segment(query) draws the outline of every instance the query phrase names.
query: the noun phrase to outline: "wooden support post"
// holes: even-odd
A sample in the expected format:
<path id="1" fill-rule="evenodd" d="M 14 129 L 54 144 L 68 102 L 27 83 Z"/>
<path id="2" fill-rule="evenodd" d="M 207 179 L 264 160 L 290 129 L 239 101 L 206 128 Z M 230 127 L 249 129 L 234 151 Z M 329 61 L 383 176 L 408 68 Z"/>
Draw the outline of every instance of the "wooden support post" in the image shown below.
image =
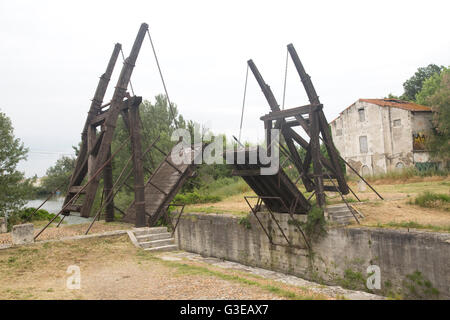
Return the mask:
<path id="1" fill-rule="evenodd" d="M 315 184 L 316 188 L 316 197 L 318 205 L 323 208 L 325 205 L 325 196 L 324 192 L 323 179 L 322 166 L 320 162 L 320 152 L 319 129 L 319 123 L 318 114 L 317 110 L 312 109 L 309 116 L 311 127 L 310 126 L 311 138 L 310 143 L 311 153 L 311 157 L 313 165 L 314 179 Z"/>
<path id="2" fill-rule="evenodd" d="M 103 173 L 104 177 L 104 194 L 108 196 L 109 195 L 110 195 L 113 188 L 113 180 L 112 161 L 106 165 Z M 107 203 L 105 209 L 105 220 L 106 222 L 110 222 L 114 221 L 114 200 L 107 197 L 105 200 Z M 108 154 L 108 158 L 112 157 L 111 156 L 111 148 L 110 146 Z"/>
<path id="3" fill-rule="evenodd" d="M 101 167 L 106 160 L 113 137 L 114 131 L 124 98 L 125 98 L 128 85 L 146 32 L 148 28 L 147 24 L 143 23 L 141 26 L 136 38 L 129 56 L 125 61 L 116 86 L 108 113 L 104 123 L 104 127 L 105 131 L 103 137 L 98 153 L 96 161 L 96 168 Z M 95 197 L 99 182 L 98 176 L 89 186 L 83 204 L 81 212 L 81 217 L 89 217 L 90 213 Z"/>
<path id="4" fill-rule="evenodd" d="M 129 114 L 131 137 L 132 152 L 134 176 L 135 205 L 135 212 L 136 216 L 135 225 L 137 227 L 143 227 L 146 225 L 145 212 L 145 191 L 143 167 L 142 154 L 141 137 L 141 133 L 139 111 L 139 105 L 134 105 L 129 107 Z"/>
<path id="5" fill-rule="evenodd" d="M 264 122 L 266 133 L 266 138 L 267 154 L 270 158 L 271 154 L 271 146 L 272 140 L 271 136 L 272 122 L 271 120 L 268 120 Z"/>
<path id="6" fill-rule="evenodd" d="M 88 150 L 93 150 L 93 148 L 96 142 L 97 134 L 97 130 L 95 126 L 91 125 L 88 126 L 87 136 L 87 140 Z M 88 159 L 87 163 L 88 167 L 87 171 L 88 177 L 89 180 L 93 175 L 95 167 L 95 163 L 96 155 L 92 154 L 87 154 Z"/>
<path id="7" fill-rule="evenodd" d="M 74 170 L 71 179 L 69 187 L 79 185 L 81 184 L 87 172 L 87 161 L 85 161 L 88 156 L 88 151 L 91 150 L 88 146 L 87 135 L 88 137 L 88 131 L 92 118 L 96 116 L 98 110 L 101 106 L 116 62 L 121 49 L 121 44 L 117 43 L 114 48 L 113 52 L 108 63 L 105 73 L 100 77 L 89 111 L 81 137 L 82 142 L 79 154 L 76 161 Z M 72 195 L 68 193 L 63 204 L 65 204 L 71 199 Z"/>

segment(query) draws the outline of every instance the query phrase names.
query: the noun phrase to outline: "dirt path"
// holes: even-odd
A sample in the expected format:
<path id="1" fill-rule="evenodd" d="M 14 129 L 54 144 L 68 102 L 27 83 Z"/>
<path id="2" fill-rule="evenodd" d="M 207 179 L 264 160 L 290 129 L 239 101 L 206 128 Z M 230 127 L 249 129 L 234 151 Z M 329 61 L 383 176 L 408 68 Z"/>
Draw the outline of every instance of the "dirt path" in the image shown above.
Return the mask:
<path id="1" fill-rule="evenodd" d="M 332 299 L 336 297 L 318 293 L 292 285 L 277 282 L 240 271 L 232 270 L 219 270 L 205 263 L 194 261 L 166 261 L 133 246 L 126 235 L 113 238 L 100 238 L 62 242 L 54 242 L 0 250 L 0 299 L 287 299 Z M 80 266 L 81 276 L 81 290 L 71 290 L 66 288 L 67 268 L 71 265 Z"/>

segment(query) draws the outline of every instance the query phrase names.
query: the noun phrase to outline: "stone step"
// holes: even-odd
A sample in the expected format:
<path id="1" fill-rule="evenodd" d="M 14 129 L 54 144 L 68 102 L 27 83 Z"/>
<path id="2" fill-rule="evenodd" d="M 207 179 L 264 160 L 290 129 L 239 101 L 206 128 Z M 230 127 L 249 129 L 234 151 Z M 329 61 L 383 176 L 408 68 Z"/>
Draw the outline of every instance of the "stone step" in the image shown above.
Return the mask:
<path id="1" fill-rule="evenodd" d="M 155 252 L 158 251 L 173 251 L 178 249 L 177 246 L 178 245 L 173 244 L 171 245 L 169 245 L 157 247 L 147 248 L 143 250 L 148 251 Z"/>
<path id="2" fill-rule="evenodd" d="M 354 220 L 354 217 L 353 216 L 349 217 L 351 216 L 347 216 L 343 217 L 334 217 L 330 220 L 334 222 L 343 223 L 350 222 Z"/>
<path id="3" fill-rule="evenodd" d="M 351 212 L 347 210 L 347 211 L 336 212 L 330 213 L 328 214 L 331 216 L 336 217 L 349 216 L 353 216 Z"/>
<path id="4" fill-rule="evenodd" d="M 152 234 L 148 234 L 137 236 L 136 237 L 137 241 L 140 242 L 145 242 L 157 240 L 166 239 L 171 238 L 171 233 L 167 232 L 165 233 Z"/>
<path id="5" fill-rule="evenodd" d="M 343 207 L 348 208 L 346 204 L 345 203 L 341 203 L 339 204 L 327 205 L 326 208 L 328 209 L 343 208 Z"/>
<path id="6" fill-rule="evenodd" d="M 340 207 L 336 208 L 326 208 L 327 212 L 331 213 L 340 212 L 346 212 L 350 210 L 348 207 Z"/>
<path id="7" fill-rule="evenodd" d="M 156 234 L 163 233 L 167 232 L 167 227 L 154 227 L 152 228 L 144 227 L 142 228 L 134 228 L 133 231 L 136 237 L 137 236 L 138 236 L 150 234 Z"/>
<path id="8" fill-rule="evenodd" d="M 146 248 L 164 246 L 174 244 L 174 238 L 168 238 L 170 239 L 152 240 L 154 241 L 141 242 L 139 243 L 142 248 Z"/>

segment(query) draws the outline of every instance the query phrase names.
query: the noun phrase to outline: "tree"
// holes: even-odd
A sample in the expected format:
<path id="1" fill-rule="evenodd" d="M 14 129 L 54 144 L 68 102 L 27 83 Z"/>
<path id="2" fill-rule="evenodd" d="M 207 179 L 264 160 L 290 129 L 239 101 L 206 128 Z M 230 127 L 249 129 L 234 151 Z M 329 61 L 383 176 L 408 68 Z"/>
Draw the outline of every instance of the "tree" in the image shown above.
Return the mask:
<path id="1" fill-rule="evenodd" d="M 404 93 L 401 97 L 402 99 L 411 101 L 415 101 L 416 97 L 416 94 L 420 92 L 422 88 L 423 82 L 434 74 L 436 73 L 439 74 L 443 68 L 442 66 L 440 67 L 434 64 L 430 64 L 426 67 L 419 68 L 414 75 L 403 83 Z"/>
<path id="2" fill-rule="evenodd" d="M 437 158 L 447 161 L 450 159 L 450 69 L 444 68 L 440 75 L 434 75 L 425 81 L 422 89 L 417 96 L 422 103 L 431 107 L 433 114 L 433 124 L 434 126 L 432 135 L 428 139 L 427 145 L 432 154 Z"/>
<path id="3" fill-rule="evenodd" d="M 441 73 L 435 73 L 423 82 L 423 84 L 422 88 L 416 95 L 416 101 L 417 103 L 422 105 L 429 106 L 431 102 L 429 98 L 440 88 L 444 72 L 445 73 L 449 73 L 450 69 L 443 67 Z"/>
<path id="4" fill-rule="evenodd" d="M 66 193 L 70 180 L 71 175 L 75 167 L 75 158 L 71 157 L 64 156 L 56 161 L 55 165 L 47 169 L 46 175 L 43 179 L 42 185 L 47 193 L 51 193 L 58 189 L 61 193 Z"/>
<path id="5" fill-rule="evenodd" d="M 16 169 L 18 162 L 25 159 L 28 151 L 20 140 L 14 136 L 13 127 L 9 118 L 4 113 L 0 112 L 0 214 L 3 215 L 7 212 L 18 209 L 24 205 L 27 193 L 29 190 L 29 180 L 24 178 L 24 174 Z"/>

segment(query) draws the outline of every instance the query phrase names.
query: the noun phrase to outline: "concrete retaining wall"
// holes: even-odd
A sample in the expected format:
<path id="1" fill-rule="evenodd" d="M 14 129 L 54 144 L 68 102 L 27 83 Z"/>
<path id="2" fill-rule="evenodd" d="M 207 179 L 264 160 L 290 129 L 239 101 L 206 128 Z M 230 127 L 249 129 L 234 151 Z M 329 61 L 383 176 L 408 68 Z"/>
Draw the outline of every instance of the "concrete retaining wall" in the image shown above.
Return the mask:
<path id="1" fill-rule="evenodd" d="M 289 215 L 283 214 L 275 214 L 283 231 L 294 247 L 284 246 L 286 241 L 274 221 L 268 218 L 268 214 L 259 214 L 261 221 L 273 238 L 275 245 L 271 244 L 262 228 L 253 216 L 244 219 L 222 214 L 203 214 L 191 213 L 183 215 L 177 228 L 176 237 L 180 249 L 201 254 L 291 274 L 327 284 L 336 284 L 355 289 L 364 289 L 367 277 L 367 268 L 370 264 L 379 266 L 381 278 L 381 289 L 372 291 L 379 294 L 400 294 L 404 297 L 434 298 L 435 288 L 440 292 L 438 298 L 450 299 L 450 234 L 388 229 L 355 227 L 330 229 L 327 235 L 313 242 L 312 253 L 308 250 L 300 233 L 290 221 Z M 415 291 L 417 295 L 411 293 Z"/>

